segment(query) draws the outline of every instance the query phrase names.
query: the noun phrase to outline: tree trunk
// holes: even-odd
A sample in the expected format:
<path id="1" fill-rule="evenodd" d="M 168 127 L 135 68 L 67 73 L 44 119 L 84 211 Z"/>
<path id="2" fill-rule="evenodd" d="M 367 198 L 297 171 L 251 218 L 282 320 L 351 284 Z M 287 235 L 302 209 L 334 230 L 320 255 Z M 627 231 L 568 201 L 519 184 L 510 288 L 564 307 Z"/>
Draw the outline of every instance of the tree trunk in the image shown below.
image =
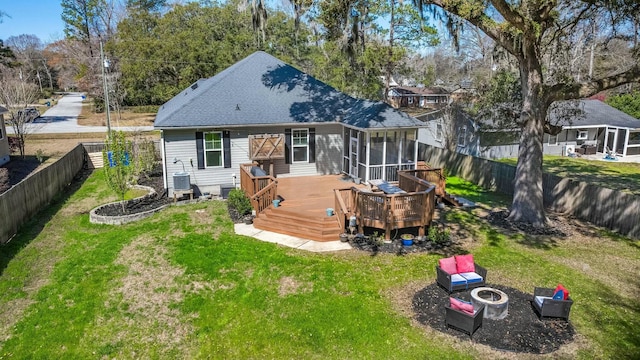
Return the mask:
<path id="1" fill-rule="evenodd" d="M 547 223 L 543 201 L 542 174 L 544 123 L 548 107 L 542 96 L 542 79 L 541 72 L 534 64 L 534 69 L 521 69 L 522 92 L 523 98 L 523 106 L 520 118 L 522 129 L 521 133 L 514 187 L 514 191 L 512 205 L 508 220 L 529 223 L 537 227 L 542 227 Z"/>

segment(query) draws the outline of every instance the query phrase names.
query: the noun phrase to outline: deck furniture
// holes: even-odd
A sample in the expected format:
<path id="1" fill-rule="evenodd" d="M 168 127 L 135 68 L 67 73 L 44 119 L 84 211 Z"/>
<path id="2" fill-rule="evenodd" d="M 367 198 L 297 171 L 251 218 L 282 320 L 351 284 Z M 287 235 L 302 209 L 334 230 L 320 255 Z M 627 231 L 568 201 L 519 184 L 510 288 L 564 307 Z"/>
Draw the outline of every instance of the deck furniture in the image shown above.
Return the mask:
<path id="1" fill-rule="evenodd" d="M 459 255 L 448 258 L 440 259 L 436 268 L 437 284 L 450 293 L 456 291 L 465 290 L 485 286 L 486 282 L 487 270 L 473 261 L 473 255 Z"/>
<path id="2" fill-rule="evenodd" d="M 566 299 L 559 300 L 553 299 L 555 289 L 535 287 L 533 297 L 532 304 L 539 315 L 541 319 L 546 318 L 562 318 L 568 321 L 571 307 L 573 303 L 572 299 L 569 297 Z"/>
<path id="3" fill-rule="evenodd" d="M 467 333 L 471 338 L 478 328 L 482 326 L 484 307 L 486 305 L 480 305 L 480 307 L 474 309 L 474 313 L 470 314 L 466 312 L 452 308 L 451 306 L 445 305 L 445 320 L 446 326 Z"/>

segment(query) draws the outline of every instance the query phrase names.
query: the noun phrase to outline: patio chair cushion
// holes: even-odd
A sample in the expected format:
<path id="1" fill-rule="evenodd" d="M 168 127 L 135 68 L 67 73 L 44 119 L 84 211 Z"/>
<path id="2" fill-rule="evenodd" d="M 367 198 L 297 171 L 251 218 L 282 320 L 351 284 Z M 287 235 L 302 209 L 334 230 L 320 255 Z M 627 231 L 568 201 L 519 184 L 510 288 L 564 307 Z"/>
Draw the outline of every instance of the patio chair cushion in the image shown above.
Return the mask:
<path id="1" fill-rule="evenodd" d="M 474 314 L 474 310 L 473 305 L 469 302 L 464 301 L 456 298 L 450 297 L 450 307 L 454 309 L 462 311 L 468 314 L 472 315 Z"/>
<path id="2" fill-rule="evenodd" d="M 468 282 L 466 283 L 474 283 L 481 282 L 483 281 L 483 277 L 478 274 L 474 272 L 466 272 L 458 274 L 461 276 Z"/>
<path id="3" fill-rule="evenodd" d="M 457 273 L 463 273 L 474 272 L 475 270 L 474 259 L 472 254 L 467 254 L 469 255 L 459 255 L 455 256 L 455 260 L 457 271 Z"/>
<path id="4" fill-rule="evenodd" d="M 569 292 L 562 284 L 558 284 L 554 291 L 554 298 L 555 300 L 555 296 L 558 291 L 562 291 L 563 293 L 563 298 L 560 300 L 567 300 L 569 296 Z"/>
<path id="5" fill-rule="evenodd" d="M 454 257 L 448 257 L 450 258 L 445 258 L 439 259 L 439 265 L 441 269 L 451 275 L 456 274 L 458 273 L 456 263 L 456 261 Z"/>
<path id="6" fill-rule="evenodd" d="M 465 285 L 468 283 L 466 279 L 462 276 L 459 274 L 452 274 L 451 277 L 451 285 L 454 286 L 461 285 Z"/>
<path id="7" fill-rule="evenodd" d="M 541 296 L 535 296 L 534 300 L 538 305 L 541 309 L 542 308 L 544 300 L 547 299 L 552 299 L 551 297 Z"/>

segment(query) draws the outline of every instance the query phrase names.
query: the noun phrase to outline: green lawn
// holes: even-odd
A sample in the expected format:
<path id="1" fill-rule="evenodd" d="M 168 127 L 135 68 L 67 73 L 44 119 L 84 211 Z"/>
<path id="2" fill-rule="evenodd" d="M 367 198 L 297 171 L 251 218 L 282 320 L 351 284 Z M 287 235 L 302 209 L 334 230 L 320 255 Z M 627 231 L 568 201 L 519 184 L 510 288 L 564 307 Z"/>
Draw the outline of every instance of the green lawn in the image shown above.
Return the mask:
<path id="1" fill-rule="evenodd" d="M 71 194 L 62 197 L 25 227 L 8 245 L 3 246 L 0 261 L 0 357 L 7 358 L 66 359 L 70 358 L 167 359 L 221 358 L 226 359 L 263 358 L 288 359 L 479 359 L 511 356 L 419 326 L 412 320 L 411 298 L 415 291 L 434 282 L 438 253 L 401 256 L 350 251 L 330 254 L 314 254 L 235 235 L 223 202 L 214 201 L 171 207 L 143 221 L 122 226 L 90 225 L 87 213 L 96 206 L 112 200 L 99 170 Z M 560 281 L 569 289 L 575 302 L 570 319 L 579 335 L 575 343 L 560 351 L 563 358 L 640 358 L 640 304 L 637 278 L 640 268 L 640 244 L 596 230 L 597 237 L 582 239 L 532 239 L 519 235 L 507 236 L 483 221 L 480 213 L 452 210 L 446 212 L 447 221 L 456 223 L 477 240 L 469 250 L 488 271 L 491 280 L 531 293 L 534 286 L 554 286 Z M 470 187 L 464 196 L 476 202 L 491 196 Z M 465 182 L 457 182 L 456 189 L 465 189 Z"/>
<path id="2" fill-rule="evenodd" d="M 543 160 L 543 168 L 545 172 L 611 189 L 640 195 L 640 163 L 628 163 L 616 161 L 607 161 L 591 160 L 557 156 L 545 156 Z M 515 166 L 518 159 L 502 159 L 501 162 L 507 163 Z"/>

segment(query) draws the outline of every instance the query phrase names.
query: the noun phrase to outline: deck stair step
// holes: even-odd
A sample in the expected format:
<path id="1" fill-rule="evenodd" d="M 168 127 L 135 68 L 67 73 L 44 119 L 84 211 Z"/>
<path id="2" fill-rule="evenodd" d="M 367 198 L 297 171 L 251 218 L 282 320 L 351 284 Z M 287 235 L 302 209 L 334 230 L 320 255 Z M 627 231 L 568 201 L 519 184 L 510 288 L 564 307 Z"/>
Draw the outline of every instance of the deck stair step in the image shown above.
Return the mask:
<path id="1" fill-rule="evenodd" d="M 331 216 L 327 216 L 326 211 L 317 209 L 306 210 L 303 203 L 297 203 L 293 201 L 286 201 L 276 208 L 270 207 L 255 218 L 253 224 L 255 228 L 263 230 L 271 231 L 316 241 L 335 241 L 339 239 L 339 235 L 343 232 L 337 220 L 336 215 Z"/>
<path id="2" fill-rule="evenodd" d="M 442 196 L 442 200 L 443 200 L 450 204 L 454 206 L 460 207 L 464 204 L 460 201 L 453 195 L 447 192 L 446 191 L 444 196 Z"/>

